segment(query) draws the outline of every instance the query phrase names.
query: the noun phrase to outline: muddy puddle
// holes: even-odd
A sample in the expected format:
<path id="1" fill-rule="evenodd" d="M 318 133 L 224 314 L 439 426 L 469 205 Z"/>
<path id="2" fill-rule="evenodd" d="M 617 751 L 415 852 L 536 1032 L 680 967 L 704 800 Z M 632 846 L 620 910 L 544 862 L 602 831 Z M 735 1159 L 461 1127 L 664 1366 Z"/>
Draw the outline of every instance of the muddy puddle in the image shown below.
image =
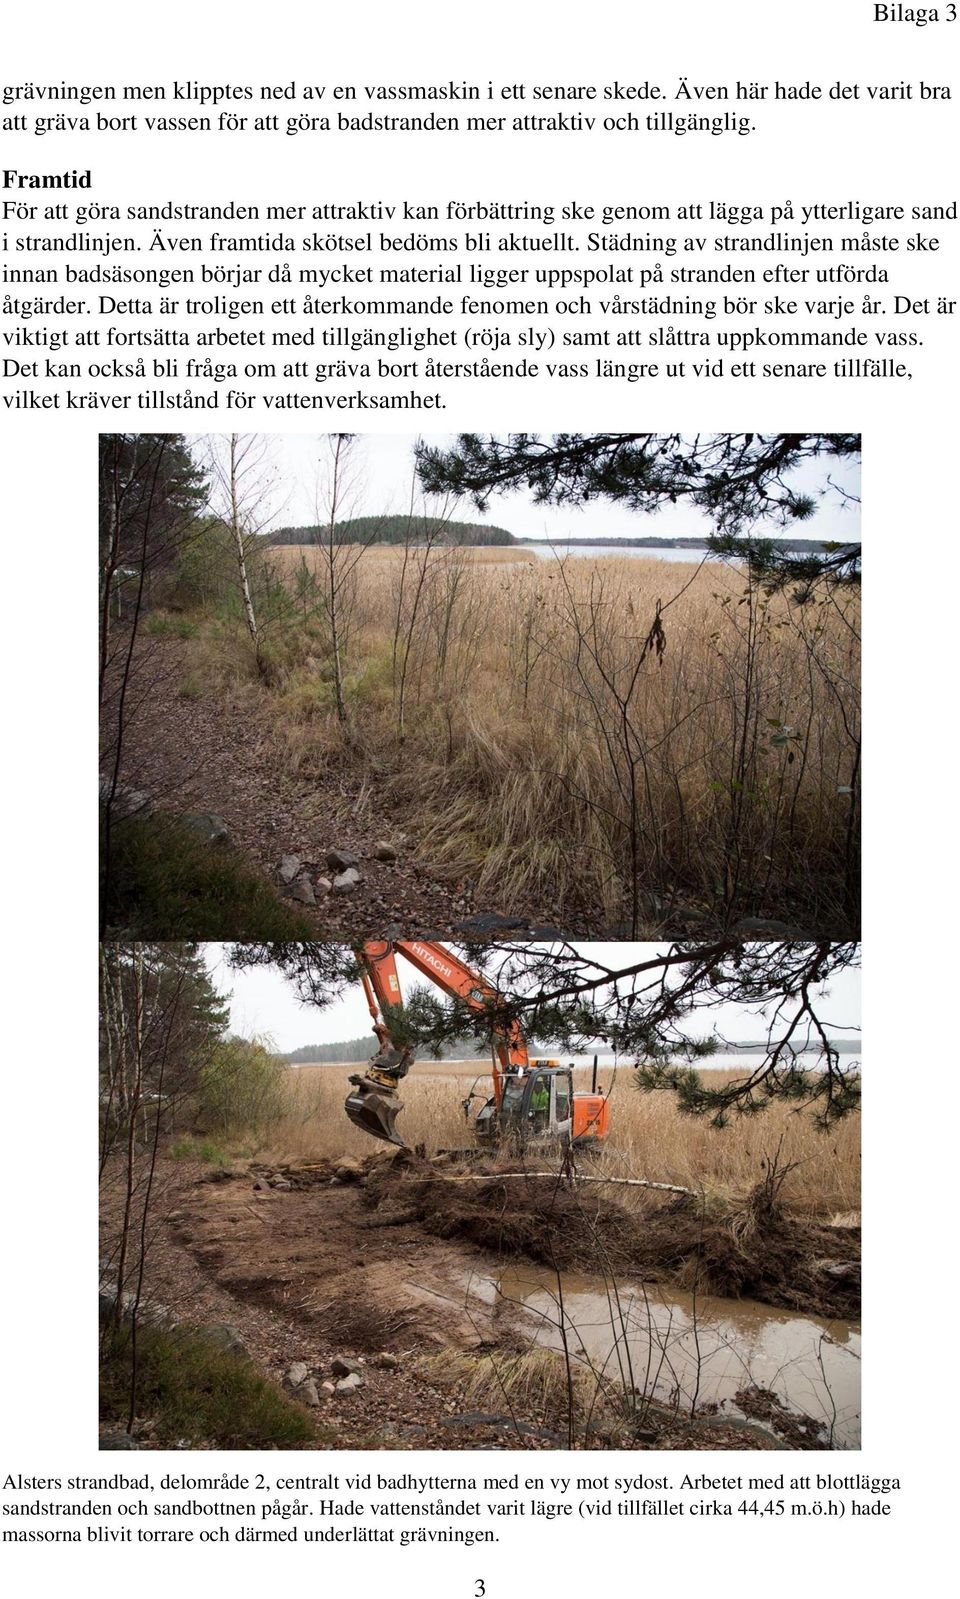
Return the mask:
<path id="1" fill-rule="evenodd" d="M 860 1332 L 858 1324 L 800 1315 L 749 1301 L 712 1298 L 651 1285 L 618 1284 L 615 1296 L 596 1278 L 564 1272 L 559 1283 L 552 1269 L 523 1264 L 509 1267 L 495 1276 L 470 1278 L 469 1293 L 487 1302 L 507 1301 L 524 1309 L 538 1343 L 561 1351 L 565 1336 L 572 1354 L 614 1382 L 642 1391 L 689 1414 L 692 1408 L 718 1406 L 720 1416 L 744 1416 L 734 1396 L 750 1386 L 772 1391 L 787 1408 L 825 1424 L 835 1448 L 860 1448 Z"/>

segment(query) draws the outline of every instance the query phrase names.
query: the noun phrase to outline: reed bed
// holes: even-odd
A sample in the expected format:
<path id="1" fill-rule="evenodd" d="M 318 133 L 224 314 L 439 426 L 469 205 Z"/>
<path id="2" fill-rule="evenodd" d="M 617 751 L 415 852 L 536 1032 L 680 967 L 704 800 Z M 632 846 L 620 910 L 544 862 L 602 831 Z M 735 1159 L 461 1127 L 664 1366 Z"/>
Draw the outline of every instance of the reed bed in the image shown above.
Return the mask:
<path id="1" fill-rule="evenodd" d="M 623 928 L 623 937 L 645 933 L 677 914 L 732 925 L 744 917 L 777 919 L 800 932 L 847 936 L 859 926 L 859 595 L 836 589 L 802 606 L 785 594 L 767 595 L 736 565 L 622 557 L 514 560 L 528 552 L 440 547 L 431 550 L 371 549 L 341 572 L 339 668 L 332 661 L 321 551 L 278 549 L 269 554 L 276 579 L 256 673 L 239 622 L 219 622 L 195 642 L 201 679 L 227 678 L 266 712 L 278 763 L 307 778 L 349 761 L 365 768 L 378 809 L 406 828 L 422 857 L 514 914 L 546 906 L 557 920 Z M 342 709 L 333 684 L 340 671 Z"/>
<path id="2" fill-rule="evenodd" d="M 768 1160 L 777 1153 L 780 1165 L 799 1163 L 787 1180 L 785 1196 L 792 1209 L 822 1219 L 852 1221 L 858 1217 L 860 1198 L 860 1120 L 855 1114 L 828 1132 L 819 1132 L 806 1112 L 776 1101 L 758 1117 L 733 1121 L 723 1130 L 679 1113 L 674 1096 L 666 1091 L 638 1092 L 630 1068 L 600 1069 L 599 1083 L 611 1098 L 611 1132 L 607 1147 L 587 1167 L 591 1174 L 633 1176 L 679 1184 L 725 1201 L 750 1192 L 763 1178 Z M 367 1156 L 376 1145 L 348 1121 L 343 1108 L 350 1073 L 360 1069 L 355 1065 L 306 1065 L 288 1070 L 284 1080 L 284 1113 L 268 1134 L 267 1157 L 279 1160 L 309 1160 L 348 1154 Z M 410 1146 L 424 1145 L 428 1153 L 469 1147 L 474 1140 L 460 1103 L 475 1082 L 478 1094 L 491 1092 L 489 1072 L 482 1062 L 419 1063 L 402 1084 L 399 1131 Z M 739 1075 L 738 1071 L 704 1072 L 709 1080 L 723 1081 Z M 576 1087 L 588 1088 L 589 1071 L 576 1070 Z M 619 1188 L 617 1198 L 630 1200 L 630 1189 Z"/>

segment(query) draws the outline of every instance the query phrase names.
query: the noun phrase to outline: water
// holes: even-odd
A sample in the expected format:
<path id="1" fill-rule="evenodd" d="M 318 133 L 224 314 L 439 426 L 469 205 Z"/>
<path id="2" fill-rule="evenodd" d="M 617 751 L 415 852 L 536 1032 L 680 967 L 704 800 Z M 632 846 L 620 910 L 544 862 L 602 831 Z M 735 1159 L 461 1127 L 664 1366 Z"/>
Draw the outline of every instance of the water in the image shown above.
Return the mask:
<path id="1" fill-rule="evenodd" d="M 532 550 L 538 558 L 546 560 L 555 558 L 555 553 L 562 556 L 585 557 L 620 556 L 660 559 L 678 562 L 700 563 L 705 557 L 704 550 L 685 548 L 634 547 L 603 545 L 566 545 L 558 543 L 551 546 L 545 543 L 527 543 L 523 548 Z"/>
<path id="2" fill-rule="evenodd" d="M 742 1052 L 731 1050 L 718 1052 L 699 1063 L 699 1070 L 738 1070 L 746 1073 L 756 1068 L 765 1058 L 761 1050 Z M 531 1045 L 531 1057 L 543 1059 L 556 1059 L 561 1066 L 572 1065 L 577 1072 L 592 1071 L 593 1054 L 572 1054 L 547 1047 L 541 1049 Z M 613 1056 L 600 1054 L 598 1058 L 598 1082 L 605 1087 L 617 1069 L 617 1062 Z M 798 1051 L 798 1062 L 809 1070 L 816 1070 L 821 1059 L 819 1050 Z M 841 1054 L 841 1064 L 850 1065 L 859 1058 L 859 1052 L 852 1054 L 844 1050 Z M 451 1060 L 438 1063 L 439 1072 L 443 1073 L 444 1067 L 458 1065 L 468 1070 L 474 1063 L 456 1063 Z M 619 1070 L 631 1071 L 634 1061 L 625 1058 L 620 1064 Z M 475 1068 L 481 1073 L 487 1070 L 486 1062 L 478 1061 Z M 576 1085 L 580 1089 L 583 1085 L 578 1077 Z"/>
<path id="3" fill-rule="evenodd" d="M 722 1050 L 694 1064 L 696 1068 L 706 1072 L 717 1070 L 750 1072 L 762 1063 L 764 1056 L 763 1050 L 739 1051 L 734 1050 Z M 818 1049 L 797 1052 L 798 1064 L 808 1070 L 816 1070 L 822 1058 Z M 573 1057 L 565 1056 L 562 1063 L 567 1065 L 572 1057 L 575 1068 L 592 1068 L 593 1056 L 582 1055 Z M 613 1058 L 600 1056 L 598 1060 L 598 1076 L 602 1079 L 604 1072 L 612 1073 L 616 1064 Z M 841 1064 L 849 1065 L 859 1059 L 859 1046 L 854 1053 L 841 1049 Z M 621 1069 L 633 1069 L 633 1060 L 621 1061 Z"/>
<path id="4" fill-rule="evenodd" d="M 492 1092 L 490 1065 L 485 1060 L 465 1061 L 451 1059 L 438 1062 L 420 1062 L 419 1076 L 460 1088 L 466 1078 L 475 1077 L 479 1088 L 486 1086 L 485 1091 Z M 572 1066 L 575 1072 L 574 1087 L 578 1092 L 591 1087 L 594 1056 L 585 1054 L 575 1055 L 546 1047 L 542 1049 L 532 1046 L 531 1059 L 554 1060 L 561 1066 Z M 734 1051 L 721 1051 L 699 1063 L 698 1068 L 705 1072 L 713 1071 L 736 1072 L 746 1076 L 760 1065 L 764 1058 L 761 1051 L 740 1052 Z M 613 1056 L 599 1055 L 596 1080 L 600 1092 L 608 1092 L 613 1086 L 618 1071 L 629 1078 L 633 1070 L 633 1060 L 625 1059 L 618 1065 Z M 798 1051 L 798 1063 L 808 1071 L 813 1072 L 823 1069 L 820 1051 Z M 859 1054 L 843 1050 L 841 1054 L 841 1065 L 846 1068 L 855 1067 L 859 1062 Z"/>
<path id="5" fill-rule="evenodd" d="M 524 1309 L 536 1342 L 551 1349 L 562 1350 L 561 1321 L 573 1356 L 613 1382 L 633 1387 L 690 1415 L 692 1407 L 716 1402 L 724 1415 L 743 1416 L 733 1396 L 753 1384 L 773 1391 L 786 1406 L 822 1422 L 832 1433 L 833 1447 L 855 1449 L 860 1447 L 860 1330 L 856 1324 L 800 1315 L 749 1301 L 716 1299 L 650 1285 L 618 1284 L 616 1302 L 599 1279 L 570 1273 L 562 1274 L 563 1319 L 560 1312 L 557 1277 L 549 1268 L 518 1264 L 493 1277 L 470 1282 L 471 1291 L 490 1302 L 500 1297 Z"/>

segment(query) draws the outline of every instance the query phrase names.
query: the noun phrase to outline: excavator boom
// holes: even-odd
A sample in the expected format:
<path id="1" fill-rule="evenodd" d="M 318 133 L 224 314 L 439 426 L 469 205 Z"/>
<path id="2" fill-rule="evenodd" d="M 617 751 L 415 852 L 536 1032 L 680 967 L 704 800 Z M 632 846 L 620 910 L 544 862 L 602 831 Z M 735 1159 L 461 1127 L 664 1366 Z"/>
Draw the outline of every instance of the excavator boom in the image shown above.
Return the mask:
<path id="1" fill-rule="evenodd" d="M 442 944 L 425 941 L 369 941 L 355 951 L 362 966 L 362 983 L 380 1048 L 363 1075 L 351 1075 L 352 1091 L 344 1104 L 349 1119 L 366 1133 L 405 1148 L 394 1126 L 402 1105 L 397 1096 L 397 1085 L 414 1061 L 411 1048 L 396 1049 L 390 1034 L 390 1012 L 402 1005 L 402 992 L 395 958 L 399 951 L 411 965 L 449 995 L 462 1000 L 475 1011 L 489 1013 L 499 997 L 495 988 Z M 494 1095 L 498 1109 L 502 1098 L 504 1077 L 527 1069 L 528 1053 L 518 1024 L 509 1021 L 493 1025 L 494 1063 Z"/>
<path id="2" fill-rule="evenodd" d="M 477 1136 L 487 1142 L 496 1141 L 503 1127 L 520 1137 L 545 1134 L 575 1143 L 600 1141 L 606 1136 L 608 1104 L 604 1095 L 573 1093 L 572 1071 L 558 1069 L 558 1062 L 532 1062 L 518 1021 L 497 1012 L 502 1000 L 495 987 L 442 944 L 424 941 L 370 942 L 356 948 L 363 984 L 379 1047 L 364 1073 L 351 1075 L 352 1090 L 344 1105 L 350 1121 L 372 1136 L 405 1148 L 394 1124 L 403 1105 L 397 1096 L 398 1085 L 413 1063 L 413 1048 L 396 1044 L 390 1033 L 391 1012 L 403 1003 L 396 963 L 397 952 L 445 992 L 489 1019 L 493 1045 L 493 1097 L 477 1116 Z"/>

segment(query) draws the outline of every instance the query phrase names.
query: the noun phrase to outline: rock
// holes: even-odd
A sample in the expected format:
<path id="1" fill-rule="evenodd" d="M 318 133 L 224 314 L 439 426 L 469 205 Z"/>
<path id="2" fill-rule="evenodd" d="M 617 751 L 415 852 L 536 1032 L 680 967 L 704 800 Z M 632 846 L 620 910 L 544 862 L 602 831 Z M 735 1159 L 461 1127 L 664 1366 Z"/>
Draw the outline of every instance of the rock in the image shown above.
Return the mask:
<path id="1" fill-rule="evenodd" d="M 309 877 L 306 873 L 302 873 L 289 886 L 287 890 L 290 897 L 301 903 L 312 906 L 316 901 L 313 887 Z"/>
<path id="2" fill-rule="evenodd" d="M 824 1274 L 837 1281 L 849 1283 L 853 1285 L 859 1285 L 861 1280 L 861 1263 L 856 1261 L 847 1262 L 829 1262 L 824 1264 L 823 1268 Z"/>
<path id="3" fill-rule="evenodd" d="M 270 1184 L 266 1177 L 261 1176 L 257 1178 L 253 1186 L 255 1191 L 268 1191 L 270 1187 Z"/>
<path id="4" fill-rule="evenodd" d="M 330 892 L 332 884 L 329 878 L 321 876 L 315 880 L 314 888 L 317 896 L 324 896 Z"/>
<path id="5" fill-rule="evenodd" d="M 597 1437 L 608 1441 L 618 1437 L 621 1430 L 621 1424 L 609 1418 L 593 1418 L 588 1422 L 585 1430 L 588 1437 Z"/>
<path id="6" fill-rule="evenodd" d="M 305 1362 L 299 1361 L 293 1363 L 288 1369 L 284 1376 L 283 1381 L 284 1386 L 291 1390 L 295 1390 L 309 1378 L 309 1370 Z"/>
<path id="7" fill-rule="evenodd" d="M 697 928 L 711 926 L 713 919 L 709 914 L 696 908 L 666 901 L 651 893 L 644 892 L 639 897 L 637 927 L 628 919 L 615 924 L 609 931 L 609 936 L 618 940 L 628 940 L 637 936 L 642 936 L 645 928 L 656 927 L 683 927 Z"/>
<path id="8" fill-rule="evenodd" d="M 302 863 L 298 857 L 291 855 L 283 855 L 278 870 L 279 876 L 282 882 L 289 883 L 301 872 Z"/>
<path id="9" fill-rule="evenodd" d="M 358 1182 L 364 1174 L 364 1168 L 358 1160 L 350 1156 L 342 1156 L 335 1167 L 335 1176 L 340 1183 Z"/>
<path id="10" fill-rule="evenodd" d="M 136 1292 L 124 1291 L 121 1297 L 121 1320 L 126 1321 L 132 1318 L 135 1311 L 141 1325 L 161 1328 L 174 1328 L 179 1324 L 168 1306 L 141 1297 L 138 1306 Z M 117 1288 L 114 1282 L 102 1281 L 99 1286 L 99 1319 L 102 1324 L 107 1324 L 115 1318 L 117 1298 Z"/>
<path id="11" fill-rule="evenodd" d="M 210 843 L 221 844 L 229 842 L 230 835 L 223 818 L 214 813 L 185 813 L 179 818 L 183 825 L 200 834 Z"/>
<path id="12" fill-rule="evenodd" d="M 143 791 L 117 785 L 113 792 L 111 811 L 114 818 L 123 820 L 137 815 L 145 817 L 153 812 L 153 803 L 150 797 Z M 110 797 L 111 779 L 101 775 L 99 789 L 100 804 L 105 805 Z"/>
<path id="13" fill-rule="evenodd" d="M 504 931 L 523 930 L 528 926 L 527 918 L 503 916 L 497 913 L 483 913 L 467 917 L 453 924 L 456 931 L 466 933 L 475 933 L 484 934 Z"/>
<path id="14" fill-rule="evenodd" d="M 170 1307 L 156 1302 L 141 1300 L 138 1312 L 138 1320 L 142 1325 L 162 1329 L 168 1329 L 176 1327 L 177 1321 Z"/>
<path id="15" fill-rule="evenodd" d="M 352 1357 L 337 1356 L 331 1363 L 331 1369 L 335 1377 L 345 1378 L 355 1374 L 359 1375 L 361 1370 L 360 1363 Z"/>
<path id="16" fill-rule="evenodd" d="M 321 1403 L 316 1382 L 311 1378 L 307 1378 L 305 1382 L 299 1385 L 296 1390 L 296 1398 L 311 1406 L 317 1406 Z"/>
<path id="17" fill-rule="evenodd" d="M 385 863 L 394 863 L 397 859 L 397 850 L 386 841 L 379 841 L 374 844 L 373 853 L 375 859 Z"/>
<path id="18" fill-rule="evenodd" d="M 359 857 L 351 851 L 332 848 L 326 854 L 326 864 L 333 872 L 341 873 L 359 865 Z"/>
<path id="19" fill-rule="evenodd" d="M 780 1439 L 770 1430 L 752 1421 L 723 1412 L 715 1414 L 698 1415 L 696 1419 L 699 1425 L 709 1427 L 726 1428 L 751 1435 L 755 1440 L 757 1447 L 769 1450 L 787 1450 L 791 1446 Z"/>
<path id="20" fill-rule="evenodd" d="M 288 1180 L 280 1178 L 273 1180 L 271 1185 L 274 1190 L 285 1191 L 291 1191 L 292 1185 Z"/>
<path id="21" fill-rule="evenodd" d="M 506 1433 L 542 1438 L 550 1442 L 560 1443 L 564 1442 L 559 1434 L 526 1422 L 518 1420 L 507 1414 L 500 1415 L 477 1412 L 466 1412 L 459 1414 L 438 1416 L 436 1420 L 439 1425 L 454 1427 L 466 1427 L 489 1426 Z M 404 1434 L 415 1431 L 417 1428 L 404 1428 Z"/>
<path id="22" fill-rule="evenodd" d="M 337 894 L 349 894 L 355 891 L 361 880 L 360 873 L 352 867 L 334 876 L 331 887 L 333 892 Z"/>
<path id="23" fill-rule="evenodd" d="M 362 1384 L 362 1379 L 358 1372 L 354 1372 L 336 1383 L 336 1393 L 343 1395 L 353 1394 Z"/>
<path id="24" fill-rule="evenodd" d="M 140 1443 L 128 1433 L 122 1432 L 108 1432 L 100 1435 L 98 1447 L 102 1450 L 136 1450 L 141 1448 Z"/>
<path id="25" fill-rule="evenodd" d="M 336 1384 L 329 1380 L 325 1380 L 320 1386 L 320 1391 L 326 1395 L 331 1396 L 336 1392 Z"/>
<path id="26" fill-rule="evenodd" d="M 381 1369 L 388 1370 L 396 1370 L 399 1366 L 399 1361 L 398 1357 L 388 1352 L 380 1352 L 374 1358 L 374 1364 Z"/>
<path id="27" fill-rule="evenodd" d="M 248 1351 L 241 1337 L 235 1328 L 227 1324 L 216 1324 L 202 1329 L 202 1335 L 206 1341 L 213 1344 L 224 1352 L 237 1356 L 247 1356 Z"/>

